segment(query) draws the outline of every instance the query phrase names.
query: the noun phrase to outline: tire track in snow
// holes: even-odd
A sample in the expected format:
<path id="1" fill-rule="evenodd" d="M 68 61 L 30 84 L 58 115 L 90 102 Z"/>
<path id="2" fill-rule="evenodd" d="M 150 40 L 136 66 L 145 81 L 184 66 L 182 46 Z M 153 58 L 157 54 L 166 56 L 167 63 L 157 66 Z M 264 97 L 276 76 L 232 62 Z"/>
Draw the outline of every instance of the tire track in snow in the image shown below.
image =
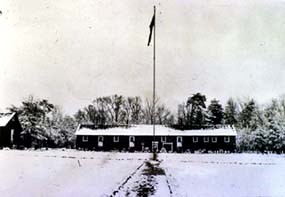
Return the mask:
<path id="1" fill-rule="evenodd" d="M 168 187 L 169 193 L 171 197 L 173 196 L 173 189 L 171 188 L 173 188 L 170 182 L 171 182 L 168 174 L 168 170 L 164 168 L 163 171 L 164 169 L 164 175 L 166 179 L 166 183 Z M 162 161 L 161 159 L 159 163 L 161 163 L 165 160 L 162 159 Z"/>
<path id="2" fill-rule="evenodd" d="M 43 158 L 41 157 L 50 158 L 54 158 L 69 159 L 92 160 L 97 158 L 90 156 L 80 156 L 64 155 L 41 155 L 35 154 L 33 155 L 29 155 L 29 157 L 36 157 Z M 145 161 L 148 159 L 138 158 L 110 158 L 110 155 L 106 155 L 104 160 L 107 161 L 124 161 L 128 160 L 129 161 Z M 23 154 L 20 154 L 16 156 L 24 157 L 28 157 L 27 156 Z"/>
<path id="3" fill-rule="evenodd" d="M 115 191 L 114 190 L 110 196 L 111 197 L 116 196 L 116 194 L 118 194 L 120 190 L 124 187 L 131 178 L 133 178 L 134 175 L 142 168 L 145 163 L 144 161 L 143 163 L 138 166 L 134 171 L 134 172 L 131 173 L 118 187 Z"/>
<path id="4" fill-rule="evenodd" d="M 166 181 L 169 191 L 171 197 L 173 193 L 172 187 L 169 181 L 169 179 L 166 173 L 165 172 Z"/>
<path id="5" fill-rule="evenodd" d="M 196 163 L 211 164 L 228 165 L 276 165 L 276 163 L 275 163 L 267 162 L 269 163 L 261 162 L 239 162 L 235 161 L 231 162 L 232 161 L 227 162 L 213 161 L 200 161 L 186 160 L 182 160 L 179 162 L 186 163 Z"/>

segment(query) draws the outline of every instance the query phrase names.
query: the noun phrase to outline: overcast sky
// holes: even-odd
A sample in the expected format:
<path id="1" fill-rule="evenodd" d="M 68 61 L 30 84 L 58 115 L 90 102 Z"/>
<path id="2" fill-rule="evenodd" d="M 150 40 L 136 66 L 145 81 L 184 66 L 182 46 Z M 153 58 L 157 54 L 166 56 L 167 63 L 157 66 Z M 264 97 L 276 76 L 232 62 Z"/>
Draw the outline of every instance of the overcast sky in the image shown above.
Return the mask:
<path id="1" fill-rule="evenodd" d="M 18 105 L 26 97 L 31 94 L 38 98 L 46 98 L 55 104 L 63 106 L 64 111 L 71 114 L 80 108 L 87 105 L 96 97 L 117 94 L 128 96 L 152 97 L 152 47 L 147 47 L 147 42 L 149 31 L 148 27 L 153 13 L 153 5 L 157 5 L 157 30 L 156 34 L 157 54 L 157 94 L 164 103 L 173 109 L 189 96 L 197 92 L 205 94 L 209 100 L 215 98 L 224 102 L 230 97 L 252 97 L 261 103 L 285 94 L 285 1 L 262 0 L 250 1 L 208 1 L 202 0 L 192 1 L 188 0 L 180 1 L 166 0 L 162 1 L 136 0 L 86 0 L 82 1 L 60 0 L 56 1 L 52 0 L 1 0 L 0 5 L 0 63 L 0 109 L 3 110 L 12 104 Z"/>

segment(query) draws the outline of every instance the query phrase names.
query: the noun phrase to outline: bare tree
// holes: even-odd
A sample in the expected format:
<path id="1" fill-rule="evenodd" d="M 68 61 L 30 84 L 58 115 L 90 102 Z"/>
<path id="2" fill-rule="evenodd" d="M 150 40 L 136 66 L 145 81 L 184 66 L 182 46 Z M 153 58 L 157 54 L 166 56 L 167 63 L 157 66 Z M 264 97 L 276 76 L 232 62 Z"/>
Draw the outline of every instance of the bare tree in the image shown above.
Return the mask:
<path id="1" fill-rule="evenodd" d="M 142 122 L 141 118 L 142 120 L 142 101 L 140 97 L 134 97 L 133 100 L 131 107 L 131 117 L 132 123 L 137 124 L 141 123 Z"/>
<path id="2" fill-rule="evenodd" d="M 150 99 L 146 98 L 145 103 L 144 109 L 143 111 L 143 115 L 144 123 L 147 124 L 153 124 L 154 117 L 153 114 L 153 103 Z M 155 105 L 157 103 L 158 99 L 156 99 L 155 101 Z"/>
<path id="3" fill-rule="evenodd" d="M 187 121 L 187 115 L 188 113 L 187 112 L 186 105 L 183 101 L 183 103 L 178 105 L 178 110 L 177 114 L 178 112 L 177 117 L 178 125 L 182 126 L 186 125 Z"/>
<path id="4" fill-rule="evenodd" d="M 133 101 L 134 100 L 130 97 L 127 98 L 127 99 L 123 101 L 122 110 L 123 110 L 122 114 L 124 114 L 124 118 L 125 124 L 129 125 L 128 124 L 130 123 L 131 119 L 131 113 L 132 113 L 131 109 Z"/>
<path id="5" fill-rule="evenodd" d="M 174 122 L 174 117 L 171 113 L 170 110 L 165 107 L 165 105 L 160 103 L 158 97 L 155 101 L 155 114 L 153 114 L 153 104 L 147 97 L 145 101 L 145 106 L 143 111 L 144 117 L 144 122 L 147 124 L 153 124 L 153 120 L 155 119 L 155 123 L 160 124 L 169 124 Z"/>
<path id="6" fill-rule="evenodd" d="M 156 115 L 157 123 L 163 125 L 170 124 L 171 121 L 172 123 L 173 115 L 171 113 L 171 111 L 165 107 L 166 106 L 162 104 L 160 105 L 159 103 L 156 109 Z"/>
<path id="7" fill-rule="evenodd" d="M 111 96 L 111 101 L 110 105 L 111 103 L 112 114 L 114 114 L 114 122 L 115 124 L 122 123 L 122 122 L 124 118 L 124 113 L 122 109 L 122 108 L 124 101 L 124 97 L 120 95 L 119 96 L 115 94 L 116 95 Z"/>

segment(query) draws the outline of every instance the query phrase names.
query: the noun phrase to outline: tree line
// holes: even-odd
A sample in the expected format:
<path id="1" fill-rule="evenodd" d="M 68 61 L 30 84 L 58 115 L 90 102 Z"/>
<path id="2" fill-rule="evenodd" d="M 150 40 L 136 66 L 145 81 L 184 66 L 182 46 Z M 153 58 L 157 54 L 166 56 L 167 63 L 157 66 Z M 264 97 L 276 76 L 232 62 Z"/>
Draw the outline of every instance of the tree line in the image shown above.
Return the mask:
<path id="1" fill-rule="evenodd" d="M 113 96 L 100 97 L 96 98 L 92 103 L 82 109 L 80 109 L 76 112 L 74 116 L 75 120 L 79 123 L 89 123 L 99 125 L 119 125 L 142 124 L 152 124 L 153 120 L 153 107 L 152 103 L 149 99 L 145 99 L 145 102 L 142 101 L 141 97 L 126 97 L 126 98 L 121 95 L 111 95 Z M 169 125 L 174 123 L 174 116 L 169 109 L 165 107 L 165 105 L 160 103 L 158 98 L 155 102 L 155 120 L 157 124 Z"/>
<path id="2" fill-rule="evenodd" d="M 79 110 L 72 116 L 64 114 L 59 106 L 54 105 L 45 99 L 36 99 L 31 95 L 23 101 L 20 106 L 12 106 L 8 108 L 12 112 L 17 112 L 18 116 L 23 128 L 22 137 L 25 147 L 36 146 L 61 147 L 72 146 L 74 143 L 74 133 L 78 124 L 113 125 L 152 124 L 154 120 L 156 124 L 160 124 L 179 129 L 196 129 L 214 127 L 218 127 L 222 125 L 234 125 L 238 132 L 237 145 L 239 151 L 258 151 L 262 152 L 269 151 L 279 152 L 285 149 L 285 98 L 273 99 L 269 104 L 260 105 L 253 99 L 237 99 L 229 98 L 224 106 L 216 99 L 211 99 L 208 105 L 206 95 L 197 93 L 190 96 L 183 102 L 178 105 L 177 112 L 173 112 L 157 99 L 155 102 L 155 116 L 153 116 L 153 105 L 151 100 L 142 98 L 138 96 L 132 97 L 125 97 L 121 95 L 114 95 L 96 98 L 88 105 Z"/>

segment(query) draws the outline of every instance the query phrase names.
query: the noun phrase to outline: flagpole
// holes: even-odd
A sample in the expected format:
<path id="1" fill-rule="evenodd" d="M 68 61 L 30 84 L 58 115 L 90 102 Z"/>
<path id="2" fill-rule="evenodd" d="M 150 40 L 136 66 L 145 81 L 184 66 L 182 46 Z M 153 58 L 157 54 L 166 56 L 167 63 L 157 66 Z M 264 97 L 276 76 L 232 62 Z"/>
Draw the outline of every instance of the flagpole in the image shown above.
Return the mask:
<path id="1" fill-rule="evenodd" d="M 155 78 L 156 71 L 155 66 L 155 59 L 156 61 L 155 57 L 156 53 L 155 54 L 156 50 L 155 51 L 156 41 L 155 43 L 156 39 L 155 37 L 156 31 L 156 6 L 154 6 L 154 28 L 153 26 L 154 30 L 154 36 L 153 53 L 153 140 L 155 140 L 155 87 L 156 89 L 155 82 L 156 81 Z"/>

